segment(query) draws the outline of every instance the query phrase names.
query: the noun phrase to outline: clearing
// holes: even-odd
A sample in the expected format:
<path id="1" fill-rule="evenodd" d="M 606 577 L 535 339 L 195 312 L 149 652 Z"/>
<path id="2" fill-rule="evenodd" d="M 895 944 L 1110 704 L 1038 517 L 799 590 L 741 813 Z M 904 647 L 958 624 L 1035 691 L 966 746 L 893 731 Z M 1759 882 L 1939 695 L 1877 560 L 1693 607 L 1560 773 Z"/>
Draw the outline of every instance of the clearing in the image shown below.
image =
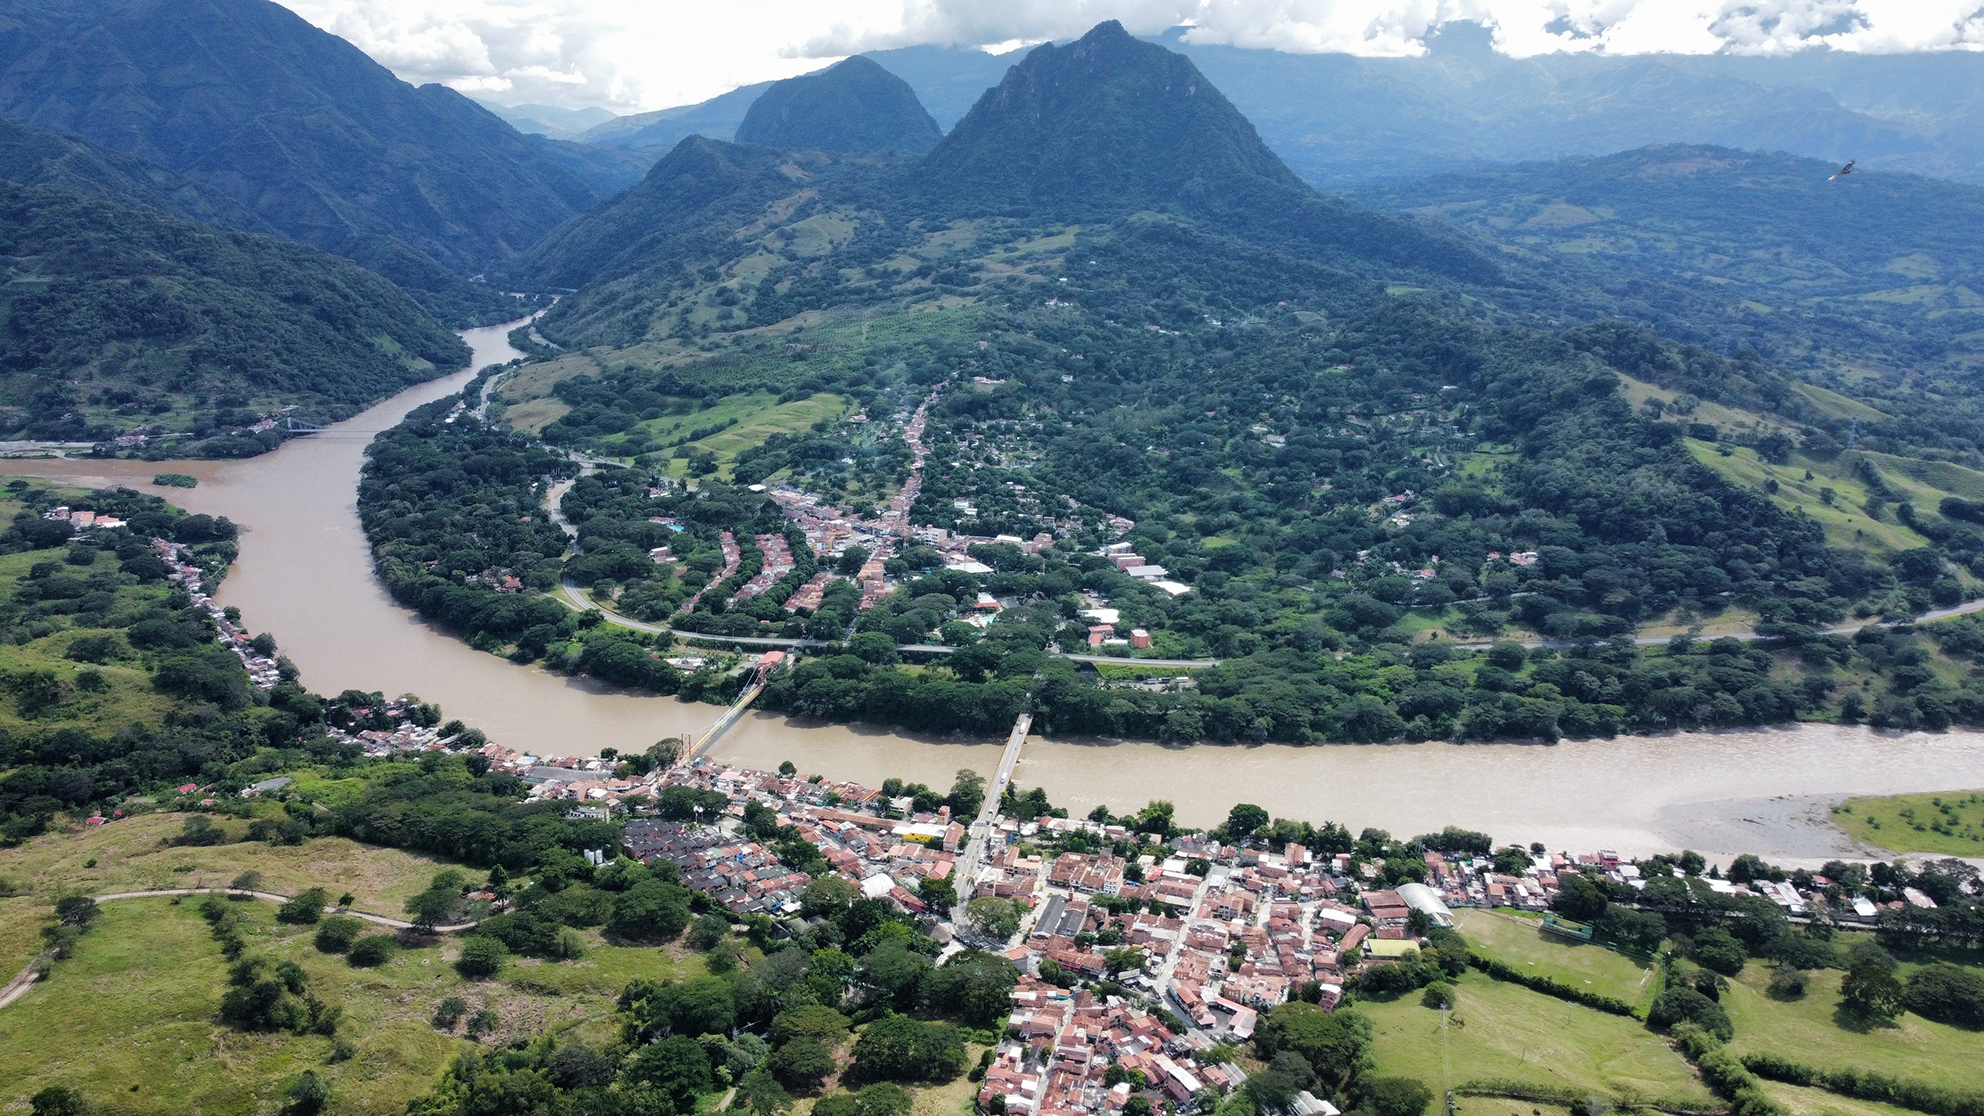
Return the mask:
<path id="1" fill-rule="evenodd" d="M 1539 921 L 1485 910 L 1466 909 L 1456 912 L 1456 928 L 1478 952 L 1543 976 L 1632 1004 L 1640 1003 L 1651 987 L 1652 969 L 1604 946 L 1544 932 Z"/>
<path id="2" fill-rule="evenodd" d="M 1771 969 L 1754 961 L 1734 980 L 1720 999 L 1737 1031 L 1731 1047 L 1735 1053 L 1769 1052 L 1809 1065 L 1858 1068 L 1960 1090 L 1974 1089 L 1974 1065 L 1981 1047 L 1978 1035 L 1908 1013 L 1889 1025 L 1866 1027 L 1838 1010 L 1841 971 L 1829 970 L 1812 973 L 1808 994 L 1796 1001 L 1772 1001 L 1766 994 Z"/>
<path id="3" fill-rule="evenodd" d="M 1984 856 L 1984 791 L 1959 791 L 1942 793 L 1850 798 L 1832 808 L 1831 821 L 1858 842 L 1895 852 L 1911 852 L 1970 857 Z"/>
<path id="4" fill-rule="evenodd" d="M 1470 971 L 1457 981 L 1457 1007 L 1443 1028 L 1443 1013 L 1422 1006 L 1417 992 L 1388 1003 L 1362 1003 L 1358 1007 L 1371 1018 L 1376 1034 L 1374 1050 L 1381 1073 L 1417 1077 L 1439 1094 L 1470 1081 L 1517 1080 L 1558 1088 L 1568 1087 L 1616 1096 L 1663 1098 L 1707 1106 L 1713 1099 L 1683 1058 L 1637 1020 L 1605 1014 Z M 1491 1113 L 1497 1101 L 1479 1101 Z"/>

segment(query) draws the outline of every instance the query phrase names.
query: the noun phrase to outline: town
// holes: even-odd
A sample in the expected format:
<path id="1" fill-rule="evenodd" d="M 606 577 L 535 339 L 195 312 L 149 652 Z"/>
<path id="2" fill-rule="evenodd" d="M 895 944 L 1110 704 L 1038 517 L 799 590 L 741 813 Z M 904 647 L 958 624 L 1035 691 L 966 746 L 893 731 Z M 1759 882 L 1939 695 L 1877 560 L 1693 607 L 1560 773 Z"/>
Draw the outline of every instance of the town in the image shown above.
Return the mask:
<path id="1" fill-rule="evenodd" d="M 820 876 L 839 875 L 860 896 L 892 903 L 923 923 L 947 955 L 971 948 L 1002 954 L 1019 970 L 1006 1035 L 985 1072 L 978 1099 L 984 1110 L 1040 1116 L 1122 1110 L 1133 1091 L 1182 1109 L 1236 1089 L 1247 1077 L 1232 1056 L 1274 1006 L 1298 999 L 1329 1010 L 1376 969 L 1415 958 L 1464 906 L 1537 912 L 1547 929 L 1588 941 L 1592 928 L 1554 914 L 1561 891 L 1582 879 L 1614 892 L 1647 885 L 1645 866 L 1606 850 L 1564 852 L 1534 846 L 1491 849 L 1483 835 L 1447 830 L 1456 852 L 1425 848 L 1412 863 L 1366 855 L 1376 836 L 1325 828 L 1350 851 L 1315 851 L 1298 842 L 1174 830 L 1164 803 L 1133 816 L 1070 819 L 1050 810 L 1042 794 L 1004 795 L 983 842 L 972 842 L 972 822 L 929 788 L 890 781 L 880 790 L 798 773 L 741 769 L 706 760 L 659 766 L 639 776 L 628 758 L 536 758 L 487 743 L 480 753 L 530 784 L 533 799 L 569 802 L 574 816 L 624 819 L 621 854 L 648 865 L 664 861 L 734 919 L 778 936 L 799 937 L 819 928 L 805 916 L 803 893 Z M 1712 870 L 1704 882 L 1718 894 L 1765 900 L 1799 919 L 1826 905 L 1826 878 L 1802 873 L 1785 882 L 1760 871 L 1738 883 Z M 1871 924 L 1879 911 L 1871 901 L 1855 896 L 1829 916 L 1844 924 Z M 1304 1092 L 1293 1110 L 1335 1115 L 1330 1103 Z M 965 795 L 983 788 L 975 773 L 959 772 Z M 1934 906 L 1912 888 L 1902 902 Z M 788 863 L 795 849 L 812 863 Z"/>

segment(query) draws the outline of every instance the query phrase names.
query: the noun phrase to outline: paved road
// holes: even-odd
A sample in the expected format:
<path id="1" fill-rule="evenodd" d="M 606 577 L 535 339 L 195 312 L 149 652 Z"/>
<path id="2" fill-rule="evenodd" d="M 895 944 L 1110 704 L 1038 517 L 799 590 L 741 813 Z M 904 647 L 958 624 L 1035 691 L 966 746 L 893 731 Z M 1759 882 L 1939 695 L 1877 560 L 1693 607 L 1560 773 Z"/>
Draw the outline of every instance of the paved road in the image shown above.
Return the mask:
<path id="1" fill-rule="evenodd" d="M 964 908 L 984 857 L 992 824 L 998 814 L 999 804 L 1017 763 L 1032 721 L 1031 712 L 1020 714 L 1016 720 L 994 778 L 987 786 L 980 814 L 970 825 L 968 842 L 951 876 L 959 891 L 960 900 L 952 912 L 953 927 L 964 926 Z"/>

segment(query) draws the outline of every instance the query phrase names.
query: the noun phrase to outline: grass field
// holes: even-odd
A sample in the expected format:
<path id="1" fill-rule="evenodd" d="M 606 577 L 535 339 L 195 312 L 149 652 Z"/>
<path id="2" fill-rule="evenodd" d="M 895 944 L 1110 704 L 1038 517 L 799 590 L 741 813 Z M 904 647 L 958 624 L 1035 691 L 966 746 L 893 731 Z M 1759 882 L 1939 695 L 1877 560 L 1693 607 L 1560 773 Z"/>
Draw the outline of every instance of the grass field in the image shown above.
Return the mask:
<path id="1" fill-rule="evenodd" d="M 1476 951 L 1549 978 L 1636 1005 L 1647 994 L 1653 981 L 1651 970 L 1633 959 L 1598 945 L 1546 933 L 1538 921 L 1513 917 L 1486 910 L 1464 909 L 1456 913 L 1456 928 Z"/>
<path id="2" fill-rule="evenodd" d="M 1768 967 L 1752 962 L 1721 998 L 1737 1032 L 1730 1046 L 1736 1053 L 1772 1052 L 1809 1065 L 1859 1068 L 1961 1089 L 1975 1089 L 1975 1070 L 1984 1045 L 1979 1035 L 1905 1013 L 1892 1025 L 1867 1028 L 1852 1023 L 1837 1010 L 1842 972 L 1831 970 L 1813 973 L 1809 993 L 1799 1001 L 1779 1002 L 1765 995 L 1770 973 Z"/>
<path id="3" fill-rule="evenodd" d="M 1887 1104 L 1845 1097 L 1822 1090 L 1766 1081 L 1762 1086 L 1765 1093 L 1781 1104 L 1794 1116 L 1919 1116 L 1911 1110 Z"/>
<path id="4" fill-rule="evenodd" d="M 1960 791 L 1943 793 L 1851 798 L 1833 807 L 1830 820 L 1855 840 L 1895 852 L 1914 852 L 1971 857 L 1984 856 L 1984 791 Z"/>
<path id="5" fill-rule="evenodd" d="M 1771 499 L 1786 510 L 1802 510 L 1823 526 L 1829 544 L 1849 549 L 1883 551 L 1910 549 L 1926 545 L 1928 540 L 1891 520 L 1892 510 L 1876 521 L 1864 513 L 1868 495 L 1864 483 L 1852 473 L 1851 454 L 1842 454 L 1830 462 L 1807 459 L 1801 454 L 1793 454 L 1789 465 L 1778 466 L 1761 460 L 1749 447 L 1731 447 L 1727 456 L 1713 443 L 1690 438 L 1683 443 L 1695 459 L 1738 487 L 1761 491 L 1773 479 L 1780 486 Z M 1927 492 L 1914 494 L 1918 513 L 1932 513 L 1941 495 L 1923 502 Z M 1904 489 L 1899 478 L 1883 470 L 1893 488 Z M 1831 504 L 1824 499 L 1824 489 L 1834 490 Z M 1814 477 L 1809 482 L 1803 478 L 1808 470 Z M 1909 487 L 1927 488 L 1917 482 Z"/>
<path id="6" fill-rule="evenodd" d="M 500 1020 L 488 1043 L 542 1033 L 580 1033 L 595 1041 L 609 1037 L 614 997 L 628 979 L 679 976 L 685 965 L 661 950 L 605 947 L 589 933 L 589 953 L 578 962 L 555 965 L 513 960 L 495 982 L 466 982 L 452 969 L 453 942 L 402 952 L 383 967 L 360 971 L 311 947 L 309 929 L 277 925 L 272 903 L 240 903 L 249 931 L 249 950 L 302 965 L 314 994 L 345 1009 L 339 1036 L 356 1050 L 349 1060 L 332 1063 L 329 1038 L 240 1034 L 215 1022 L 227 966 L 194 904 L 157 899 L 108 903 L 75 955 L 0 1016 L 0 1108 L 7 1108 L 48 1084 L 65 1083 L 90 1097 L 136 1111 L 222 1114 L 272 1112 L 288 1079 L 311 1068 L 333 1084 L 332 1114 L 403 1112 L 407 1100 L 426 1091 L 452 1058 L 472 1045 L 431 1025 L 434 1008 L 444 997 L 461 995 L 473 1012 L 485 1006 Z"/>
<path id="7" fill-rule="evenodd" d="M 1450 1024 L 1442 1028 L 1442 1013 L 1422 1006 L 1415 994 L 1387 1003 L 1360 1004 L 1375 1025 L 1375 1056 L 1380 1073 L 1418 1077 L 1438 1094 L 1468 1081 L 1512 1079 L 1555 1087 L 1570 1087 L 1614 1096 L 1667 1097 L 1709 1102 L 1710 1095 L 1681 1056 L 1636 1020 L 1601 1013 L 1470 972 L 1459 979 L 1457 1002 Z M 1498 1100 L 1475 1100 L 1482 1111 L 1493 1113 Z"/>

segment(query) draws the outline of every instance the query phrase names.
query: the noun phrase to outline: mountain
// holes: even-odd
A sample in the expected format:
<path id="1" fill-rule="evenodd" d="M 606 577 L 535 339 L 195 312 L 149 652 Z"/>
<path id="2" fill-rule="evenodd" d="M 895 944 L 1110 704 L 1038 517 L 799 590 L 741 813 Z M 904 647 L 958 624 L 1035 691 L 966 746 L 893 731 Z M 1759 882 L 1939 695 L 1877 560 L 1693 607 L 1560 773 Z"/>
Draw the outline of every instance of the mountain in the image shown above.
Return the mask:
<path id="1" fill-rule="evenodd" d="M 591 107 L 576 110 L 537 104 L 509 106 L 478 98 L 475 102 L 526 134 L 539 134 L 559 139 L 575 139 L 589 130 L 619 119 L 618 115 L 601 108 Z"/>
<path id="2" fill-rule="evenodd" d="M 1352 196 L 1365 203 L 1456 222 L 1497 243 L 1502 254 L 1553 277 L 1562 312 L 1608 314 L 1648 321 L 1674 336 L 1723 345 L 1748 342 L 1765 351 L 1818 362 L 1901 367 L 1963 367 L 1984 359 L 1984 188 L 1924 177 L 1865 170 L 1831 181 L 1837 165 L 1792 156 L 1672 144 L 1605 156 L 1471 170 L 1359 191 Z"/>
<path id="3" fill-rule="evenodd" d="M 687 136 L 696 135 L 726 141 L 732 139 L 751 106 L 773 83 L 766 82 L 744 86 L 704 102 L 621 117 L 590 129 L 580 137 L 587 144 L 660 154 L 671 149 Z"/>
<path id="4" fill-rule="evenodd" d="M 1682 143 L 1780 151 L 1831 161 L 1857 157 L 1874 167 L 1984 183 L 1984 132 L 1970 125 L 1984 100 L 1984 57 L 1963 51 L 1879 55 L 1810 50 L 1779 56 L 1564 53 L 1516 59 L 1493 51 L 1487 31 L 1472 23 L 1452 23 L 1430 38 L 1424 57 L 1362 58 L 1339 54 L 1304 54 L 1193 44 L 1179 31 L 1162 40 L 1191 59 L 1257 124 L 1265 141 L 1306 180 L 1326 187 L 1429 174 L 1478 164 L 1600 155 L 1643 146 Z"/>
<path id="5" fill-rule="evenodd" d="M 1426 230 L 1318 195 L 1263 144 L 1252 125 L 1186 57 L 1129 35 L 1119 23 L 1109 20 L 1069 46 L 1044 45 L 1031 52 L 979 101 L 918 168 L 917 185 L 929 207 L 958 215 L 990 214 L 1044 216 L 1073 221 L 1093 220 L 1153 209 L 1174 209 L 1254 240 L 1277 240 L 1303 249 L 1425 267 L 1480 279 L 1492 277 L 1493 267 L 1464 247 L 1445 243 Z"/>
<path id="6" fill-rule="evenodd" d="M 147 162 L 94 147 L 78 139 L 28 127 L 0 117 L 0 178 L 25 185 L 52 186 L 192 220 L 244 231 L 272 234 L 276 231 L 258 215 L 218 191 Z"/>
<path id="7" fill-rule="evenodd" d="M 988 89 L 998 84 L 1010 67 L 1024 55 L 1017 52 L 994 54 L 973 48 L 918 46 L 870 52 L 865 56 L 909 84 L 919 100 L 945 132 L 954 127 Z"/>
<path id="8" fill-rule="evenodd" d="M 236 201 L 285 235 L 387 270 L 412 253 L 464 275 L 520 252 L 607 192 L 547 153 L 548 139 L 526 137 L 464 96 L 436 84 L 415 89 L 347 43 L 267 0 L 15 0 L 0 23 L 0 115 L 43 129 L 66 133 L 179 173 Z"/>
<path id="9" fill-rule="evenodd" d="M 736 142 L 774 148 L 849 153 L 884 153 L 922 155 L 936 145 L 943 135 L 908 84 L 867 58 L 855 56 L 815 73 L 774 83 L 752 105 L 736 132 Z"/>
<path id="10" fill-rule="evenodd" d="M 125 206 L 70 190 L 0 181 L 0 395 L 13 404 L 0 412 L 3 437 L 102 442 L 143 424 L 152 432 L 194 433 L 201 441 L 191 449 L 229 457 L 260 452 L 281 438 L 238 435 L 261 415 L 292 405 L 312 419 L 346 417 L 360 406 L 464 363 L 466 347 L 392 283 L 350 261 L 293 241 L 228 230 Z"/>

